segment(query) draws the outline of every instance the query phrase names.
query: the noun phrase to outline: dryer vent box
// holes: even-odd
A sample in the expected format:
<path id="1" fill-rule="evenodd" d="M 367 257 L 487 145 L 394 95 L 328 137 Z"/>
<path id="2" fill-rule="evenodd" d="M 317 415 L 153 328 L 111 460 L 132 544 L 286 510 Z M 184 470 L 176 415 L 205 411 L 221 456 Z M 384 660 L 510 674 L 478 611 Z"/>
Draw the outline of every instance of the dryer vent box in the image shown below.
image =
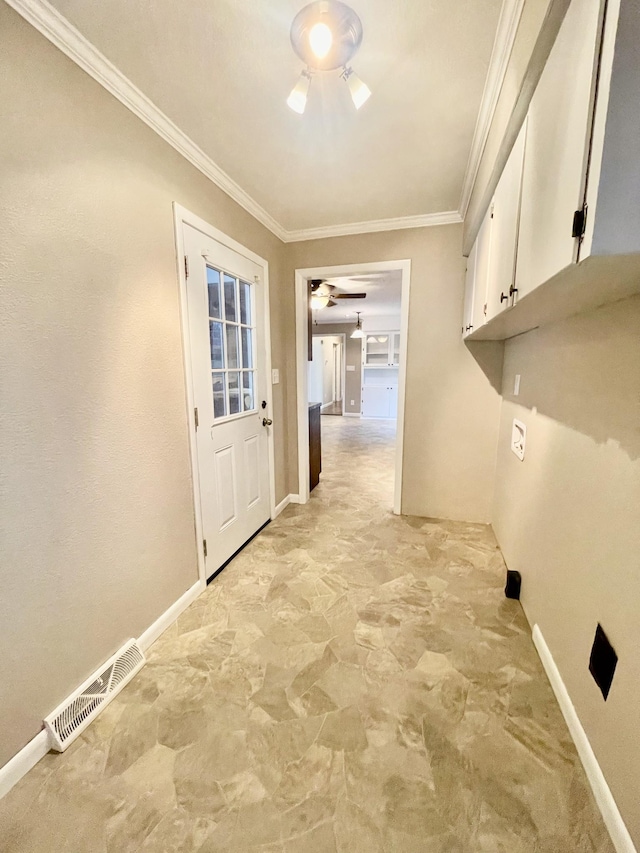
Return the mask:
<path id="1" fill-rule="evenodd" d="M 608 696 L 618 660 L 617 655 L 600 624 L 598 623 L 590 656 L 589 669 L 605 700 Z"/>

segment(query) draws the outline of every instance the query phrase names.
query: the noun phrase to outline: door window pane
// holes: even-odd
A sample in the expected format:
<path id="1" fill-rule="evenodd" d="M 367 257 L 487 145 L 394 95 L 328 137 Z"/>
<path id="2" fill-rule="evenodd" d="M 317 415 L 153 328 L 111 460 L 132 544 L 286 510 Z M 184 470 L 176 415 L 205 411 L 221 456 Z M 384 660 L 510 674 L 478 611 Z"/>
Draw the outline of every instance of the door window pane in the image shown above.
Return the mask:
<path id="1" fill-rule="evenodd" d="M 236 369 L 240 366 L 239 362 L 238 339 L 238 327 L 236 326 L 226 325 L 227 351 L 227 367 L 231 369 Z"/>
<path id="2" fill-rule="evenodd" d="M 247 328 L 241 328 L 242 350 L 242 365 L 245 369 L 253 367 L 252 336 L 252 330 Z"/>
<path id="3" fill-rule="evenodd" d="M 221 318 L 220 281 L 220 272 L 207 266 L 207 275 L 208 297 L 209 308 L 208 309 L 210 318 Z"/>
<path id="4" fill-rule="evenodd" d="M 224 362 L 223 339 L 223 324 L 219 322 L 209 321 L 210 333 L 211 369 L 223 369 L 225 366 Z"/>
<path id="5" fill-rule="evenodd" d="M 236 279 L 225 274 L 224 277 L 224 289 L 225 311 L 225 320 L 233 322 L 237 322 L 236 295 Z"/>
<path id="6" fill-rule="evenodd" d="M 226 414 L 225 373 L 212 373 L 212 383 L 214 414 L 214 418 L 224 417 Z"/>
<path id="7" fill-rule="evenodd" d="M 240 322 L 245 325 L 251 325 L 251 287 L 247 282 L 239 281 L 240 297 Z"/>
<path id="8" fill-rule="evenodd" d="M 242 373 L 243 391 L 242 390 L 243 404 L 244 411 L 249 411 L 255 409 L 254 398 L 254 376 L 252 371 Z"/>
<path id="9" fill-rule="evenodd" d="M 240 388 L 240 374 L 237 372 L 228 373 L 229 397 L 229 414 L 233 415 L 238 413 L 241 411 Z"/>

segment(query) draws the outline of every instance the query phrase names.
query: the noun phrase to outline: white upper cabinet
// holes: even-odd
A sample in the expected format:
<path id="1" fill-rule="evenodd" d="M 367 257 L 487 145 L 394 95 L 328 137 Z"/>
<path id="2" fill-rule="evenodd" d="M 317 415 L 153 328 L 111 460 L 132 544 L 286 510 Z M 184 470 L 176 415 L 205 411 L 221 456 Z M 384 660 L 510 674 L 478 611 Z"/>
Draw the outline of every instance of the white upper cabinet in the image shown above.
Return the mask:
<path id="1" fill-rule="evenodd" d="M 583 206 L 601 18 L 601 3 L 597 0 L 572 0 L 531 101 L 529 109 L 520 219 L 516 282 L 519 300 L 577 259 L 578 240 L 572 236 L 574 212 Z"/>
<path id="2" fill-rule="evenodd" d="M 571 0 L 529 105 L 527 117 L 497 185 L 492 202 L 493 219 L 482 223 L 467 271 L 464 328 L 473 340 L 508 338 L 539 326 L 640 293 L 640 64 L 637 53 L 640 42 L 640 0 Z"/>
<path id="3" fill-rule="evenodd" d="M 463 322 L 462 333 L 464 337 L 470 334 L 473 329 L 473 317 L 476 263 L 477 247 L 477 240 L 474 244 L 467 260 L 465 282 L 464 303 Z"/>
<path id="4" fill-rule="evenodd" d="M 398 366 L 400 354 L 400 332 L 379 331 L 381 332 L 366 333 L 364 344 L 364 355 L 363 357 L 364 365 L 370 367 L 381 367 L 385 368 Z"/>
<path id="5" fill-rule="evenodd" d="M 479 329 L 486 321 L 486 306 L 489 287 L 491 266 L 493 221 L 492 216 L 492 207 L 490 207 L 484 219 L 477 238 L 477 251 L 475 275 L 474 296 L 472 323 L 473 329 Z"/>
<path id="6" fill-rule="evenodd" d="M 489 283 L 486 300 L 487 304 L 486 319 L 489 320 L 516 301 L 515 284 L 516 258 L 524 157 L 527 123 L 526 119 L 515 143 L 496 189 L 493 202 L 493 213 Z"/>
<path id="7" fill-rule="evenodd" d="M 640 252 L 640 61 L 638 51 L 640 40 L 640 0 L 608 0 L 602 48 L 602 57 L 594 122 L 587 191 L 587 212 L 585 236 L 579 254 L 580 261 L 592 255 L 624 255 Z"/>

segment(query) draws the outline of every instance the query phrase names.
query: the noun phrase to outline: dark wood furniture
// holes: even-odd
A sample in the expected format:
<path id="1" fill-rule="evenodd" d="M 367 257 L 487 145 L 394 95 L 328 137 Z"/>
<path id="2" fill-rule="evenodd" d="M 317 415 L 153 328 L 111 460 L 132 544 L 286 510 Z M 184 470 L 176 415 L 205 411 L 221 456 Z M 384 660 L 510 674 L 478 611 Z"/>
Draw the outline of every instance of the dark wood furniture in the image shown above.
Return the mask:
<path id="1" fill-rule="evenodd" d="M 312 490 L 319 484 L 321 469 L 321 403 L 309 403 L 309 454 L 310 476 L 310 490 Z"/>

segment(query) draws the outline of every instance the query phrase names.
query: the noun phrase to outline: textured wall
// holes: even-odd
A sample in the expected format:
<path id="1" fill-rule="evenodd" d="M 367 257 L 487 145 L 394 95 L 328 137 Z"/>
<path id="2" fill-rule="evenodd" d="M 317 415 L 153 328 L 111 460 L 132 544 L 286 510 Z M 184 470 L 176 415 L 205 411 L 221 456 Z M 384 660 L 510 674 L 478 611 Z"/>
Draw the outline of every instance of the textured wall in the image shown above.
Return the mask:
<path id="1" fill-rule="evenodd" d="M 462 226 L 452 225 L 310 241 L 287 245 L 288 279 L 293 289 L 294 269 L 404 259 L 412 260 L 409 320 L 402 513 L 426 516 L 488 522 L 492 498 L 500 399 L 499 394 L 462 341 L 460 334 L 465 264 L 461 254 Z M 489 363 L 495 385 L 501 365 L 501 345 L 475 345 L 481 358 Z M 289 435 L 295 437 L 295 371 L 290 369 L 288 377 Z M 289 466 L 291 492 L 296 491 L 297 448 L 293 439 L 290 444 Z M 289 359 L 295 360 L 292 340 Z M 293 321 L 292 304 L 289 309 Z"/>
<path id="2" fill-rule="evenodd" d="M 174 199 L 270 261 L 274 367 L 283 367 L 285 333 L 280 315 L 283 245 L 13 12 L 1 2 L 0 101 L 0 166 L 3 214 L 0 220 L 2 415 L 2 551 L 0 613 L 3 652 L 0 658 L 0 766 L 38 732 L 43 717 L 128 638 L 138 636 L 197 580 L 197 572 L 172 209 Z M 285 383 L 273 387 L 278 501 L 286 494 L 283 417 Z"/>
<path id="3" fill-rule="evenodd" d="M 523 605 L 530 623 L 539 624 L 635 843 L 640 846 L 640 742 L 638 738 L 640 697 L 640 522 L 640 296 L 524 335 L 509 341 L 505 347 L 504 398 L 499 444 L 493 524 L 508 566 L 523 573 Z M 598 620 L 620 656 L 609 698 L 605 704 L 588 670 L 589 654 Z M 528 426 L 525 461 L 519 461 L 509 448 L 512 421 L 515 416 Z M 516 373 L 521 375 L 520 396 L 512 396 Z"/>

